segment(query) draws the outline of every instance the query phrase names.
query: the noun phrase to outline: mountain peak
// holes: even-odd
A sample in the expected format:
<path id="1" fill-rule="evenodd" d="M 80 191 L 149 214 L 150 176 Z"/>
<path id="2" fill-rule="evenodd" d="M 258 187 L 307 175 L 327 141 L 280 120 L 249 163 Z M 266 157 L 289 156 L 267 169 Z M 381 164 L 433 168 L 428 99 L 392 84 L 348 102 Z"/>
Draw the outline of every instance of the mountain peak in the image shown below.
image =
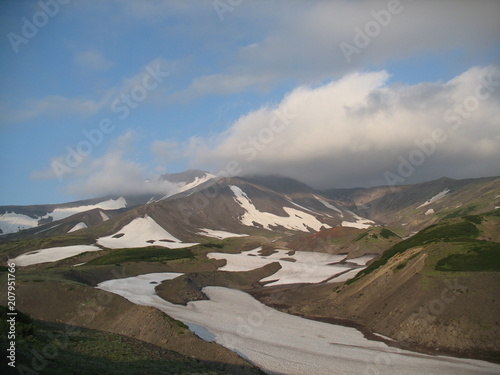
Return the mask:
<path id="1" fill-rule="evenodd" d="M 212 176 L 211 174 L 205 171 L 196 169 L 190 169 L 182 172 L 170 173 L 161 175 L 161 180 L 166 180 L 173 183 L 180 183 L 178 182 L 186 183 L 190 183 L 194 182 L 197 178 L 199 179 L 203 178 L 207 176 Z"/>

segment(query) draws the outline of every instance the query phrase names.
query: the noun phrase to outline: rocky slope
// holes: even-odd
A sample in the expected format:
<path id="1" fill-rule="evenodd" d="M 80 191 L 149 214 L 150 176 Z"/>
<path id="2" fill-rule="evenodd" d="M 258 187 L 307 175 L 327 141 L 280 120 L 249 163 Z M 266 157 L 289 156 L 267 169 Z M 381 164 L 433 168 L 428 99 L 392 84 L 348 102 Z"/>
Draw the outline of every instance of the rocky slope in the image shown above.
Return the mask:
<path id="1" fill-rule="evenodd" d="M 383 262 L 376 261 L 355 280 L 344 285 L 317 285 L 294 288 L 275 288 L 271 290 L 262 289 L 252 293 L 264 302 L 272 302 L 280 294 L 280 303 L 277 307 L 291 313 L 322 319 L 342 319 L 358 323 L 372 331 L 388 336 L 407 346 L 498 360 L 500 331 L 500 320 L 497 313 L 500 309 L 500 245 L 500 221 L 496 212 L 474 218 L 481 218 L 474 223 L 461 219 L 454 219 L 423 231 L 413 237 L 394 246 L 382 256 Z M 466 233 L 469 228 L 472 234 Z"/>

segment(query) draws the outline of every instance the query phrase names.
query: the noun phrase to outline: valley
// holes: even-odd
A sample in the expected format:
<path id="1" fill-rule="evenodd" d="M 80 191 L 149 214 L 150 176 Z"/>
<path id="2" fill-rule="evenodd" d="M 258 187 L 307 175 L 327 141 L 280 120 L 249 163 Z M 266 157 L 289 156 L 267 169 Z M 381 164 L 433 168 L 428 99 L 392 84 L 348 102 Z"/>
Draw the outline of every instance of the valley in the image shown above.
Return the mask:
<path id="1" fill-rule="evenodd" d="M 499 373 L 499 363 L 500 259 L 500 177 L 469 180 L 440 179 L 415 185 L 319 191 L 294 180 L 275 176 L 255 176 L 224 178 L 193 171 L 188 180 L 175 182 L 186 188 L 171 196 L 143 197 L 106 197 L 84 204 L 79 202 L 58 207 L 8 207 L 0 218 L 9 224 L 15 214 L 35 218 L 53 217 L 49 222 L 39 221 L 30 228 L 7 229 L 0 238 L 0 254 L 2 258 L 2 280 L 6 280 L 6 264 L 17 264 L 17 308 L 42 324 L 72 325 L 98 332 L 120 335 L 197 361 L 198 369 L 178 373 L 277 374 L 360 374 L 367 373 L 402 374 L 464 374 Z M 6 304 L 5 290 L 0 291 L 0 302 Z M 57 359 L 46 358 L 47 363 L 57 363 Z"/>

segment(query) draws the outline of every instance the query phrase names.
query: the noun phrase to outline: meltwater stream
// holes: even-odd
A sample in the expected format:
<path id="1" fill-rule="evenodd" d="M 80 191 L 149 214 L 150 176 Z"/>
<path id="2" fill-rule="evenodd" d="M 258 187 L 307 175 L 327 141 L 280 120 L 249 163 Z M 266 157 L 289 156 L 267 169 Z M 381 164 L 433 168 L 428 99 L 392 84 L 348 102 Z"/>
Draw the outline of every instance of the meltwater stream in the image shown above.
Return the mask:
<path id="1" fill-rule="evenodd" d="M 277 311 L 261 303 L 248 294 L 241 291 L 220 287 L 207 287 L 203 289 L 209 300 L 191 302 L 186 306 L 169 303 L 155 294 L 155 286 L 165 280 L 172 279 L 182 274 L 176 273 L 153 273 L 122 279 L 115 279 L 99 283 L 98 288 L 120 295 L 136 304 L 156 307 L 176 319 L 182 321 L 203 339 L 216 342 L 238 353 L 270 374 L 303 375 L 358 375 L 373 374 L 396 375 L 455 375 L 500 374 L 500 366 L 482 361 L 441 356 L 431 356 L 390 347 L 381 342 L 368 340 L 357 329 L 309 320 Z"/>

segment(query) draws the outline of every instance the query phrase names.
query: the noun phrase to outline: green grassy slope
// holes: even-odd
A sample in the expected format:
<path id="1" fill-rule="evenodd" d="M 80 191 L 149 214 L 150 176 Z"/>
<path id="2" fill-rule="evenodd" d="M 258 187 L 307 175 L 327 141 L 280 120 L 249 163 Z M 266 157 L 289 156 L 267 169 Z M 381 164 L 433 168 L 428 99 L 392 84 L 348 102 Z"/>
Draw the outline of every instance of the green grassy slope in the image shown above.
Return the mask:
<path id="1" fill-rule="evenodd" d="M 151 374 L 171 375 L 175 374 L 182 375 L 215 375 L 220 373 L 209 369 L 201 363 L 160 347 L 124 336 L 67 325 L 34 321 L 23 314 L 24 323 L 18 326 L 18 333 L 23 332 L 16 340 L 16 370 L 4 363 L 2 370 L 4 374 L 15 374 L 22 373 L 29 374 L 62 375 L 73 374 L 77 375 L 98 374 L 142 375 Z M 3 324 L 0 328 L 2 347 L 7 347 L 6 332 L 7 327 Z M 0 315 L 5 316 L 6 308 L 0 305 Z"/>
<path id="2" fill-rule="evenodd" d="M 496 222 L 497 212 L 493 211 L 484 215 L 465 216 L 459 219 L 446 220 L 436 224 L 427 227 L 411 237 L 396 244 L 382 254 L 380 258 L 375 261 L 362 271 L 354 278 L 346 282 L 350 284 L 371 273 L 385 264 L 392 258 L 398 254 L 402 253 L 411 248 L 438 243 L 456 243 L 456 254 L 451 254 L 445 258 L 438 261 L 436 265 L 436 270 L 447 271 L 500 271 L 500 243 L 476 239 L 481 233 L 479 226 L 486 217 Z"/>

